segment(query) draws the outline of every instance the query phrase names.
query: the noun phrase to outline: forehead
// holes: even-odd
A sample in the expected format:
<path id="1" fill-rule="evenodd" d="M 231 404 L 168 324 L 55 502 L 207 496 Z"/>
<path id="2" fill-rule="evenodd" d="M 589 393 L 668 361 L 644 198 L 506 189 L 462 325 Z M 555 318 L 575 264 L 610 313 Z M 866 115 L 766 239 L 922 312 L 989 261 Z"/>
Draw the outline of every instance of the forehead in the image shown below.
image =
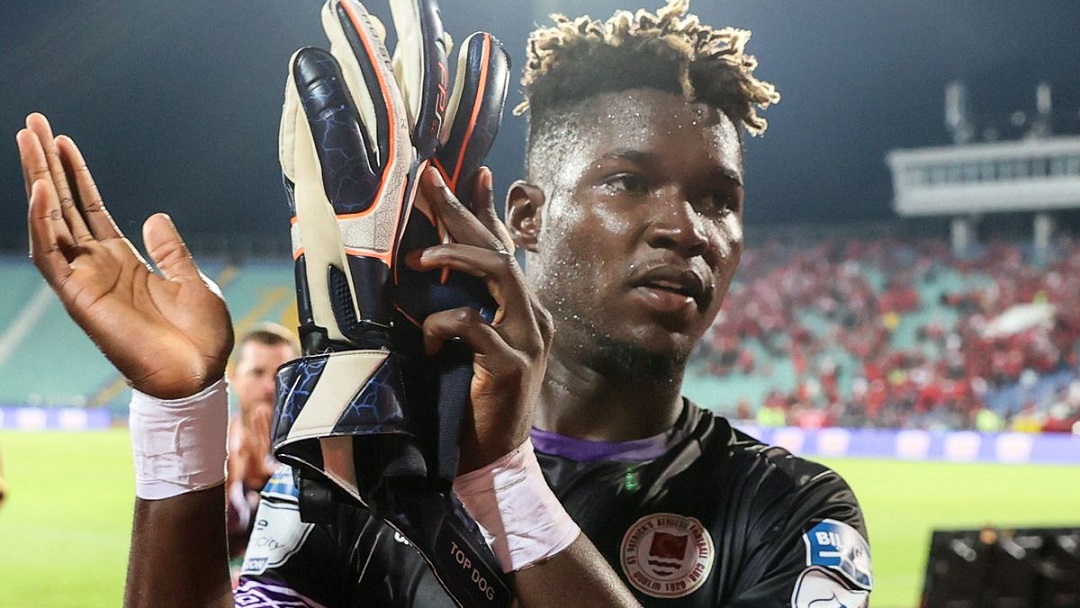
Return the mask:
<path id="1" fill-rule="evenodd" d="M 293 354 L 292 347 L 287 343 L 266 344 L 257 340 L 248 340 L 242 344 L 239 354 L 239 364 L 269 363 L 273 363 L 279 360 L 286 360 L 291 359 Z"/>
<path id="2" fill-rule="evenodd" d="M 681 166 L 712 165 L 741 178 L 742 174 L 741 142 L 736 127 L 725 114 L 713 106 L 688 101 L 682 96 L 651 89 L 636 89 L 628 91 L 602 94 L 583 102 L 579 108 L 584 138 L 583 151 L 595 159 L 617 150 L 632 150 L 655 153 Z"/>

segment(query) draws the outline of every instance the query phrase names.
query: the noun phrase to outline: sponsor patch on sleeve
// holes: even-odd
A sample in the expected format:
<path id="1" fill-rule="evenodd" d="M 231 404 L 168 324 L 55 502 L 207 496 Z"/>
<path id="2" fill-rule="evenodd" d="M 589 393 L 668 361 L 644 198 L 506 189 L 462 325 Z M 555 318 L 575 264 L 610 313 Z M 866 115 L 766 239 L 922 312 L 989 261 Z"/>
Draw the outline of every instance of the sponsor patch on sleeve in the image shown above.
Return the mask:
<path id="1" fill-rule="evenodd" d="M 872 570 L 869 546 L 860 533 L 848 524 L 830 519 L 826 519 L 814 525 L 803 537 L 807 552 L 807 566 L 816 566 L 829 569 L 841 575 L 852 584 L 861 589 L 869 591 L 872 587 Z"/>
<path id="2" fill-rule="evenodd" d="M 826 569 L 814 566 L 804 570 L 800 575 L 795 585 L 792 598 L 792 608 L 864 608 L 868 607 L 869 591 L 862 589 L 851 589 L 835 574 Z"/>
<path id="3" fill-rule="evenodd" d="M 291 465 L 282 464 L 275 471 L 262 490 L 261 495 L 265 498 L 277 498 L 285 500 L 294 500 L 298 498 L 299 492 L 294 477 Z"/>
<path id="4" fill-rule="evenodd" d="M 279 567 L 299 551 L 315 524 L 301 522 L 299 508 L 295 501 L 289 502 L 280 502 L 264 499 L 260 503 L 257 513 L 253 531 L 249 541 L 241 570 L 241 575 L 258 575 L 264 573 L 267 569 Z"/>

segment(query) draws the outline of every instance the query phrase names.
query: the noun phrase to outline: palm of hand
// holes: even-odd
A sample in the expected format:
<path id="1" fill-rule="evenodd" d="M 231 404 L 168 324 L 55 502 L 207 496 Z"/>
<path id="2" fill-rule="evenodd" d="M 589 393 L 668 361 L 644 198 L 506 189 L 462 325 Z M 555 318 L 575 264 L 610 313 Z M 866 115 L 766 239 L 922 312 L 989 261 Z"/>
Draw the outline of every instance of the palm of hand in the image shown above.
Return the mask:
<path id="1" fill-rule="evenodd" d="M 231 341 L 230 319 L 224 302 L 203 280 L 169 280 L 150 271 L 125 238 L 80 245 L 78 254 L 71 263 L 72 273 L 56 290 L 73 319 L 83 328 L 115 366 L 122 371 L 136 389 L 163 398 L 181 397 L 197 392 L 223 375 Z"/>
<path id="2" fill-rule="evenodd" d="M 168 216 L 157 213 L 144 224 L 144 240 L 150 256 L 162 274 L 154 274 L 108 216 L 89 171 L 73 141 L 65 137 L 53 138 L 47 122 L 39 114 L 28 118 L 28 129 L 19 133 L 18 139 L 30 205 L 31 258 L 56 292 L 72 318 L 137 390 L 164 399 L 190 396 L 221 378 L 233 339 L 228 311 L 219 293 L 199 272 Z"/>

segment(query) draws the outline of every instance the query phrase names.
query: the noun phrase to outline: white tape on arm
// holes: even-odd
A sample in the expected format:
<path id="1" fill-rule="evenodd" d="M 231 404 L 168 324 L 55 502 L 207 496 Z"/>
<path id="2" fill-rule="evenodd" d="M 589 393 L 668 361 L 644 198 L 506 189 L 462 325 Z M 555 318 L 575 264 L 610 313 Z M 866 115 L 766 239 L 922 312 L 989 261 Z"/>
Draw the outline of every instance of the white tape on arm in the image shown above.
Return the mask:
<path id="1" fill-rule="evenodd" d="M 226 383 L 223 379 L 194 395 L 176 400 L 164 400 L 133 390 L 129 421 L 136 480 L 136 496 L 143 499 L 158 500 L 224 483 L 227 452 L 228 405 Z"/>
<path id="2" fill-rule="evenodd" d="M 547 484 L 535 455 L 530 439 L 520 447 L 484 468 L 459 476 L 454 483 L 454 490 L 469 513 L 482 528 L 496 557 L 507 573 L 547 560 L 565 549 L 577 539 L 581 530 L 570 517 Z"/>

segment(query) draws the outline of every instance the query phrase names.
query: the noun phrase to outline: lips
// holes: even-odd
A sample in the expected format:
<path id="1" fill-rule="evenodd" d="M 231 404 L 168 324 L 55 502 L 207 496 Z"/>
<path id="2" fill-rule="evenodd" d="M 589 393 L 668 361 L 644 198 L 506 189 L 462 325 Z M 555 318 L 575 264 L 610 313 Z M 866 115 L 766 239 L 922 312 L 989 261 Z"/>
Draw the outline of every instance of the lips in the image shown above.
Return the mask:
<path id="1" fill-rule="evenodd" d="M 687 267 L 669 264 L 646 266 L 644 270 L 632 276 L 630 283 L 631 287 L 641 287 L 674 294 L 693 299 L 699 310 L 707 309 L 713 297 L 712 281 L 706 278 L 703 273 Z"/>

